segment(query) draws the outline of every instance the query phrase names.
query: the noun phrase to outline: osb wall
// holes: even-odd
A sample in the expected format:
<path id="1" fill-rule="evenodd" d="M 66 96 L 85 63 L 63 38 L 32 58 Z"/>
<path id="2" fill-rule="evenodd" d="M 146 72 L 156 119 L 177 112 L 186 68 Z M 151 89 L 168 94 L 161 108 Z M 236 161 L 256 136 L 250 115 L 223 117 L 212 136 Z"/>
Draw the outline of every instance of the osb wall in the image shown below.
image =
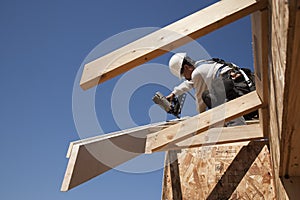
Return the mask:
<path id="1" fill-rule="evenodd" d="M 245 143 L 236 145 L 224 145 L 187 149 L 180 152 L 170 151 L 166 157 L 166 165 L 164 175 L 162 200 L 176 200 L 180 199 L 187 200 L 196 200 L 209 199 L 213 200 L 228 199 L 275 199 L 273 176 L 271 168 L 269 151 L 264 142 L 250 142 L 249 144 Z"/>

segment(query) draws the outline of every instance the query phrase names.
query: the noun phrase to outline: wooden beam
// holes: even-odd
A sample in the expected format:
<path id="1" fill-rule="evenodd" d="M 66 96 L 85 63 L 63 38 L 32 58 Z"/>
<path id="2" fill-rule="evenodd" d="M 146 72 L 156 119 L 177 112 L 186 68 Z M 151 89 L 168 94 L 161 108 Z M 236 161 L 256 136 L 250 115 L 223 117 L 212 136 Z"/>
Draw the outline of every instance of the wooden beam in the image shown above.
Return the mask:
<path id="1" fill-rule="evenodd" d="M 299 91 L 300 79 L 299 77 L 300 73 L 300 69 L 299 65 L 300 61 L 300 0 L 296 1 L 290 1 L 289 6 L 289 25 L 287 31 L 287 42 L 286 63 L 285 84 L 283 96 L 283 112 L 281 142 L 281 164 L 281 175 L 296 176 L 300 176 L 300 123 L 300 96 Z"/>
<path id="2" fill-rule="evenodd" d="M 260 99 L 255 91 L 221 105 L 217 107 L 195 116 L 188 119 L 156 133 L 147 136 L 146 153 L 150 153 L 154 151 L 157 151 L 170 143 L 176 143 L 182 141 L 202 132 L 208 130 L 210 126 L 227 121 L 229 121 L 237 117 L 241 116 L 245 114 L 253 111 L 261 107 L 262 103 Z"/>
<path id="3" fill-rule="evenodd" d="M 175 150 L 205 146 L 209 146 L 223 144 L 227 144 L 231 143 L 255 140 L 263 139 L 264 137 L 261 128 L 259 124 L 255 124 L 251 125 L 247 125 L 230 127 L 225 127 L 213 128 L 206 131 L 201 134 L 196 135 L 192 137 L 177 143 L 170 143 L 166 146 L 158 150 L 163 151 Z"/>
<path id="4" fill-rule="evenodd" d="M 293 189 L 285 190 L 285 177 L 296 177 L 300 175 L 300 160 L 299 156 L 300 152 L 300 127 L 299 123 L 300 119 L 300 95 L 298 91 L 300 68 L 299 69 L 300 55 L 300 0 L 282 1 L 270 0 L 271 10 L 270 17 L 272 22 L 270 31 L 271 39 L 271 52 L 269 64 L 270 94 L 269 102 L 270 118 L 270 146 L 274 170 L 274 176 L 277 199 L 288 199 L 289 193 L 296 193 L 299 187 L 293 187 Z"/>
<path id="5" fill-rule="evenodd" d="M 73 142 L 68 151 L 69 162 L 65 174 L 63 182 L 61 187 L 61 191 L 67 191 L 117 166 L 134 158 L 144 153 L 146 140 L 146 135 L 163 129 L 185 119 L 182 119 L 169 122 L 164 122 L 152 124 L 135 128 L 94 137 Z"/>
<path id="6" fill-rule="evenodd" d="M 262 126 L 265 137 L 268 137 L 270 130 L 270 122 L 268 105 L 269 103 L 269 72 L 268 74 L 269 68 L 269 64 L 268 60 L 270 47 L 269 28 L 269 12 L 268 8 L 263 10 L 257 11 L 251 15 L 252 27 L 253 52 L 254 58 L 254 69 L 255 76 L 256 90 L 262 101 L 264 105 L 259 111 L 259 119 Z"/>
<path id="7" fill-rule="evenodd" d="M 172 198 L 168 198 L 164 192 L 162 194 L 162 200 L 170 199 L 175 200 L 182 200 L 182 191 L 181 187 L 182 183 L 180 179 L 181 179 L 180 172 L 179 168 L 180 168 L 178 161 L 179 160 L 177 155 L 181 152 L 171 150 L 170 152 L 169 150 L 165 156 L 164 173 L 167 177 L 167 173 L 169 173 L 168 179 L 166 178 L 164 178 L 163 184 L 163 188 L 166 188 L 170 184 L 172 194 Z"/>
<path id="8" fill-rule="evenodd" d="M 266 8 L 267 0 L 227 0 L 218 2 L 208 7 L 197 12 L 163 28 L 129 44 L 114 51 L 85 65 L 80 83 L 81 87 L 85 90 L 112 78 L 133 68 L 159 56 L 178 47 L 215 30 L 252 13 L 265 7 Z"/>

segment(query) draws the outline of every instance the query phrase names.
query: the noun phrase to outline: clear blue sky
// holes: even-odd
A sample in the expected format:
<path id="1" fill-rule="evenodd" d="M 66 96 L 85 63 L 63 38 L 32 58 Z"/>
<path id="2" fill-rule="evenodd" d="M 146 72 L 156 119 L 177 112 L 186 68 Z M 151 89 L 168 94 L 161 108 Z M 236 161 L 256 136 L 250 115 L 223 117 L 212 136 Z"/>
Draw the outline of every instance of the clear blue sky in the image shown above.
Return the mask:
<path id="1" fill-rule="evenodd" d="M 211 0 L 202 1 L 188 0 L 184 1 L 172 0 L 161 1 L 157 0 L 147 1 L 133 0 L 123 1 L 107 0 L 103 1 L 63 0 L 42 1 L 32 0 L 25 1 L 17 0 L 0 0 L 0 52 L 1 72 L 0 85 L 1 89 L 0 130 L 2 140 L 0 147 L 1 162 L 0 167 L 0 199 L 11 200 L 25 199 L 30 200 L 62 200 L 107 199 L 115 200 L 124 199 L 161 199 L 162 170 L 146 173 L 133 174 L 113 170 L 98 177 L 66 193 L 59 192 L 68 160 L 65 157 L 69 142 L 80 138 L 73 119 L 72 104 L 73 85 L 76 79 L 76 74 L 87 55 L 101 42 L 112 36 L 127 30 L 144 27 L 163 27 L 173 22 L 215 2 Z M 247 17 L 197 40 L 211 56 L 220 57 L 246 67 L 252 67 L 251 32 L 250 18 Z M 96 104 L 96 112 L 104 132 L 115 131 L 119 128 L 113 119 L 110 107 L 110 92 L 119 79 L 117 78 L 102 85 L 97 88 L 96 101 L 102 104 Z M 130 99 L 130 106 L 131 116 L 138 125 L 149 123 L 148 109 L 150 105 L 152 92 L 156 89 L 154 84 L 139 88 Z M 169 57 L 165 55 L 155 61 L 166 66 Z M 158 90 L 163 88 L 157 85 Z"/>

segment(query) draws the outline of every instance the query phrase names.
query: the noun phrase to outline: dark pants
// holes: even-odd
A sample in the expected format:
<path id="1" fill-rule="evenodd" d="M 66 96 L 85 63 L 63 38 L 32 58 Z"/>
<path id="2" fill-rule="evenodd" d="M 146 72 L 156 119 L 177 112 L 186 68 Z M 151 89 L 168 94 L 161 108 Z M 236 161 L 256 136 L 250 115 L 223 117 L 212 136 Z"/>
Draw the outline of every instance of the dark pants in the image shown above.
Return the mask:
<path id="1" fill-rule="evenodd" d="M 233 80 L 229 79 L 225 79 L 221 77 L 218 78 L 214 79 L 214 81 L 212 82 L 210 90 L 207 90 L 202 93 L 202 98 L 204 102 L 207 106 L 210 109 L 214 107 L 218 106 L 226 102 L 234 99 L 238 97 L 244 95 L 236 89 Z M 255 111 L 251 113 L 243 116 L 247 120 L 249 120 L 258 117 L 258 113 L 259 112 Z"/>

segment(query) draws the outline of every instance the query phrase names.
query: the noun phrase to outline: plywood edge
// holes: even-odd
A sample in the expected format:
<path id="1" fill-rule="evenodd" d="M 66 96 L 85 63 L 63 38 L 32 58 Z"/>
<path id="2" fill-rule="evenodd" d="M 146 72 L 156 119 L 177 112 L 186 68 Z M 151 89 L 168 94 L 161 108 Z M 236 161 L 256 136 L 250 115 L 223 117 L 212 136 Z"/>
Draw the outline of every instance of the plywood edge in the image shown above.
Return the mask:
<path id="1" fill-rule="evenodd" d="M 69 157 L 69 161 L 65 173 L 61 188 L 61 191 L 64 192 L 68 191 L 70 189 L 70 185 L 72 176 L 74 169 L 77 158 L 78 153 L 79 149 L 79 145 L 73 145 L 72 148 L 72 150 Z"/>

